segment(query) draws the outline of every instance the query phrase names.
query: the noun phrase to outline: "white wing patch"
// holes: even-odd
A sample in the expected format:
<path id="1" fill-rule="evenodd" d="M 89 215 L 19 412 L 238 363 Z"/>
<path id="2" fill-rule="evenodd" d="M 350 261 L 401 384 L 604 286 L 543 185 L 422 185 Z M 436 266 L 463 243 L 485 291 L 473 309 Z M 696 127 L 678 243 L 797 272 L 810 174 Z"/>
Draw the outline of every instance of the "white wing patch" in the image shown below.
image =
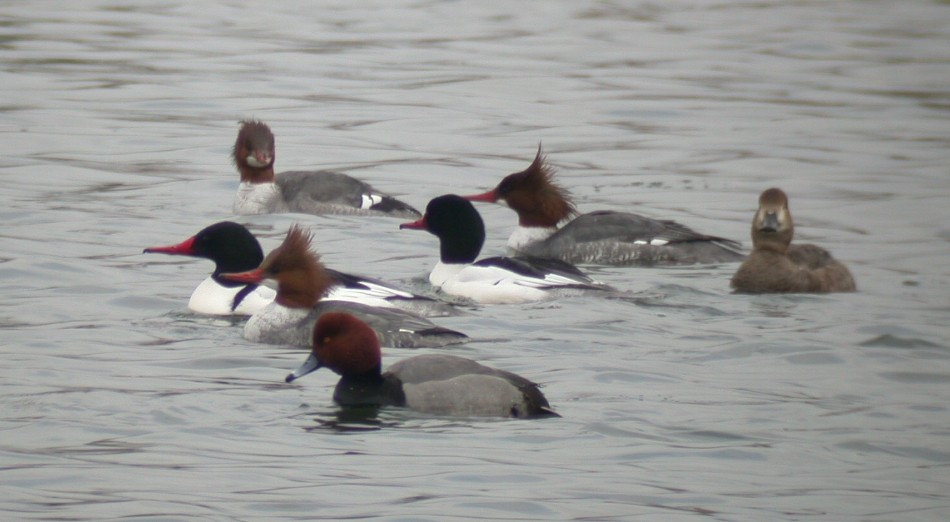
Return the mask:
<path id="1" fill-rule="evenodd" d="M 358 301 L 365 298 L 372 299 L 378 299 L 401 298 L 410 299 L 414 297 L 412 293 L 366 281 L 360 281 L 360 284 L 367 288 L 349 288 L 342 285 L 338 285 L 331 288 L 327 294 L 327 299 L 354 301 Z"/>
<path id="2" fill-rule="evenodd" d="M 364 210 L 369 209 L 375 205 L 383 201 L 384 197 L 379 195 L 373 194 L 362 194 L 361 197 L 362 199 L 360 208 Z"/>
<path id="3" fill-rule="evenodd" d="M 664 246 L 669 243 L 669 240 L 664 239 L 660 238 L 655 238 L 648 241 L 646 240 L 638 240 L 634 241 L 635 246 L 636 245 Z"/>

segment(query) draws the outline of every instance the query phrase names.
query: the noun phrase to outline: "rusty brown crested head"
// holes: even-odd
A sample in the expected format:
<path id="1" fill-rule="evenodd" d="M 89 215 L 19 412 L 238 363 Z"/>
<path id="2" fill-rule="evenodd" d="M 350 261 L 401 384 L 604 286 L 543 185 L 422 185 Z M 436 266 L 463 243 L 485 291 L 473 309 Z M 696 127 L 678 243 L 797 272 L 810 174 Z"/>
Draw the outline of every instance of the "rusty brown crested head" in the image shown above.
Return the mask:
<path id="1" fill-rule="evenodd" d="M 530 166 L 523 171 L 508 175 L 493 189 L 485 193 L 466 197 L 472 201 L 495 202 L 502 200 L 519 214 L 519 225 L 527 227 L 553 227 L 577 213 L 569 191 L 557 183 L 554 178 L 556 169 L 548 164 L 539 144 L 538 152 Z"/>
<path id="2" fill-rule="evenodd" d="M 278 304 L 292 308 L 313 308 L 334 282 L 327 273 L 318 255 L 309 248 L 313 237 L 295 224 L 289 230 L 282 244 L 268 254 L 258 268 L 246 272 L 220 274 L 223 278 L 240 282 L 259 284 L 266 279 L 276 280 L 278 288 L 275 300 Z"/>

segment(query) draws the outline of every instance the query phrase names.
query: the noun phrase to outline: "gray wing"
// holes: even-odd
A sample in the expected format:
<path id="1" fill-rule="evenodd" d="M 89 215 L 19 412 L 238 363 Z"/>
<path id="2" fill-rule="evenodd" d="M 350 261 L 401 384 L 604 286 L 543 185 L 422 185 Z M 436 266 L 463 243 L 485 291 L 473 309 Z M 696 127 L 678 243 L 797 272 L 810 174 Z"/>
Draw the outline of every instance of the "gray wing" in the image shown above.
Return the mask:
<path id="1" fill-rule="evenodd" d="M 291 212 L 318 214 L 363 214 L 376 213 L 408 218 L 419 217 L 419 212 L 409 205 L 375 189 L 369 184 L 347 175 L 330 171 L 291 171 L 278 174 L 275 180 Z"/>
<path id="2" fill-rule="evenodd" d="M 380 308 L 353 302 L 326 300 L 317 304 L 312 315 L 315 321 L 318 316 L 329 311 L 350 313 L 368 324 L 377 334 L 381 345 L 385 346 L 405 348 L 438 347 L 466 342 L 469 338 L 460 332 L 438 326 L 427 319 L 398 308 Z"/>

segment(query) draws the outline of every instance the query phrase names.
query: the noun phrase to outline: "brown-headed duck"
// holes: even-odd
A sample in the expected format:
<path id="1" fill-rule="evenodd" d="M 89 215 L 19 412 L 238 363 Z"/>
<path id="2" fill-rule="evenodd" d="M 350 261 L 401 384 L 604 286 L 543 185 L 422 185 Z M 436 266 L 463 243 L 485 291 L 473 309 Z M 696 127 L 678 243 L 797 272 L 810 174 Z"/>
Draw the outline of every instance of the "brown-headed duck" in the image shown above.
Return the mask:
<path id="1" fill-rule="evenodd" d="M 612 211 L 597 211 L 580 215 L 573 219 L 577 212 L 569 192 L 554 181 L 554 169 L 546 163 L 539 146 L 537 156 L 526 170 L 508 175 L 493 189 L 482 194 L 466 196 L 468 200 L 506 204 L 518 214 L 518 228 L 509 236 L 508 249 L 516 253 L 555 259 L 575 264 L 628 265 L 645 266 L 732 262 L 740 261 L 744 257 L 737 242 L 722 238 L 699 233 L 684 225 L 669 220 L 657 220 L 632 213 Z"/>
<path id="2" fill-rule="evenodd" d="M 292 171 L 274 174 L 275 150 L 275 137 L 266 123 L 254 120 L 241 121 L 241 126 L 232 151 L 232 157 L 240 175 L 240 185 L 233 204 L 233 213 L 241 215 L 291 212 L 311 214 L 351 214 L 382 215 L 401 218 L 416 218 L 421 214 L 410 205 L 381 192 L 364 182 L 343 174 L 329 171 Z"/>
<path id="3" fill-rule="evenodd" d="M 250 284 L 260 284 L 267 279 L 277 280 L 277 292 L 274 301 L 252 315 L 244 327 L 244 337 L 252 341 L 273 344 L 309 345 L 314 324 L 319 316 L 329 311 L 346 311 L 369 323 L 386 346 L 409 348 L 420 347 L 438 347 L 467 341 L 467 336 L 459 332 L 437 326 L 423 317 L 403 309 L 396 308 L 391 301 L 371 295 L 355 296 L 351 294 L 330 299 L 328 295 L 338 282 L 326 269 L 316 253 L 310 250 L 311 236 L 295 225 L 290 228 L 282 244 L 267 255 L 257 268 L 245 272 L 220 274 L 223 279 Z"/>
<path id="4" fill-rule="evenodd" d="M 320 317 L 313 330 L 313 349 L 307 360 L 284 380 L 289 383 L 322 367 L 328 368 L 341 376 L 332 398 L 341 407 L 403 407 L 426 414 L 453 416 L 485 416 L 527 418 L 556 416 L 537 384 L 513 373 L 488 367 L 466 358 L 440 354 L 422 355 L 405 359 L 393 365 L 385 372 L 381 372 L 381 348 L 375 332 L 362 321 L 347 313 L 327 313 Z"/>
<path id="5" fill-rule="evenodd" d="M 791 245 L 794 232 L 794 226 L 786 195 L 781 189 L 772 188 L 760 193 L 759 207 L 753 219 L 751 232 L 753 243 L 753 250 L 739 268 L 731 280 L 731 287 L 742 293 L 809 293 L 850 292 L 856 290 L 855 282 L 847 267 L 833 258 L 827 250 L 812 244 Z"/>

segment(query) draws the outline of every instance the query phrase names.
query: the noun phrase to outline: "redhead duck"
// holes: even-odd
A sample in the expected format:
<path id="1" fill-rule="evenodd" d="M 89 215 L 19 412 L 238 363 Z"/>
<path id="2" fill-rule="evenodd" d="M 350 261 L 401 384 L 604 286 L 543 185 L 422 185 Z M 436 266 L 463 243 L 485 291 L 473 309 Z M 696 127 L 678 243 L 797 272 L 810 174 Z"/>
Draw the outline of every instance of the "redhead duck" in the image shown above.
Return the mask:
<path id="1" fill-rule="evenodd" d="M 849 271 L 844 265 L 833 258 L 827 250 L 812 244 L 791 245 L 794 229 L 786 194 L 778 188 L 771 188 L 761 193 L 759 200 L 759 207 L 752 222 L 753 250 L 731 279 L 731 286 L 739 293 L 777 293 L 790 292 L 805 293 L 850 292 L 856 290 L 856 285 Z"/>
<path id="2" fill-rule="evenodd" d="M 415 209 L 403 202 L 376 190 L 366 183 L 343 174 L 327 171 L 295 171 L 274 174 L 275 148 L 275 138 L 269 127 L 262 122 L 254 120 L 241 121 L 241 127 L 232 151 L 232 157 L 240 174 L 240 185 L 234 201 L 233 211 L 237 214 L 258 214 L 292 212 L 312 214 L 350 214 L 383 215 L 402 218 L 415 218 L 421 214 Z"/>
<path id="3" fill-rule="evenodd" d="M 221 277 L 222 273 L 247 271 L 258 267 L 264 259 L 263 251 L 257 239 L 245 226 L 235 222 L 223 221 L 206 227 L 190 238 L 176 245 L 146 248 L 143 253 L 160 253 L 189 256 L 209 259 L 215 262 L 215 269 L 211 276 L 199 285 L 190 298 L 188 307 L 194 312 L 213 315 L 251 315 L 274 300 L 276 292 L 269 287 L 230 281 Z M 455 309 L 450 305 L 434 299 L 414 294 L 377 279 L 342 272 L 325 268 L 332 282 L 324 298 L 330 300 L 345 300 L 354 301 L 383 299 L 392 306 L 427 316 L 455 315 Z"/>
<path id="4" fill-rule="evenodd" d="M 250 284 L 260 284 L 267 279 L 277 280 L 277 292 L 274 301 L 252 315 L 244 327 L 244 336 L 251 341 L 275 344 L 309 345 L 313 326 L 320 315 L 333 310 L 352 313 L 371 325 L 386 346 L 410 348 L 417 347 L 436 347 L 465 342 L 467 337 L 459 332 L 439 327 L 422 317 L 395 307 L 385 299 L 366 296 L 354 300 L 324 299 L 335 282 L 315 253 L 310 250 L 311 236 L 295 225 L 290 228 L 282 244 L 266 256 L 258 268 L 244 272 L 220 274 L 223 279 Z"/>
<path id="5" fill-rule="evenodd" d="M 522 303 L 540 301 L 553 296 L 552 290 L 611 290 L 608 286 L 594 281 L 572 265 L 559 260 L 527 256 L 486 258 L 476 261 L 485 239 L 484 224 L 479 214 L 468 200 L 456 195 L 443 195 L 430 201 L 422 218 L 414 222 L 401 224 L 399 228 L 426 230 L 440 239 L 440 259 L 430 274 L 429 279 L 432 284 L 449 294 L 468 298 L 479 303 Z"/>
<path id="6" fill-rule="evenodd" d="M 428 414 L 459 416 L 490 416 L 524 418 L 556 416 L 537 384 L 513 373 L 484 366 L 472 360 L 450 355 L 422 355 L 403 360 L 393 365 L 385 373 L 381 372 L 381 348 L 375 332 L 359 319 L 346 313 L 327 313 L 320 317 L 313 330 L 313 349 L 307 360 L 284 380 L 289 383 L 322 367 L 328 368 L 341 376 L 332 399 L 342 407 L 370 407 L 397 406 Z"/>
<path id="7" fill-rule="evenodd" d="M 508 246 L 511 251 L 522 254 L 556 259 L 575 264 L 632 265 L 644 266 L 731 262 L 743 259 L 738 243 L 724 238 L 702 234 L 673 221 L 657 220 L 631 213 L 611 211 L 597 211 L 581 215 L 569 221 L 577 212 L 568 191 L 554 181 L 554 168 L 547 164 L 539 146 L 537 156 L 526 170 L 506 176 L 495 188 L 482 194 L 466 196 L 468 200 L 506 204 L 518 214 L 519 225 L 509 238 Z"/>

